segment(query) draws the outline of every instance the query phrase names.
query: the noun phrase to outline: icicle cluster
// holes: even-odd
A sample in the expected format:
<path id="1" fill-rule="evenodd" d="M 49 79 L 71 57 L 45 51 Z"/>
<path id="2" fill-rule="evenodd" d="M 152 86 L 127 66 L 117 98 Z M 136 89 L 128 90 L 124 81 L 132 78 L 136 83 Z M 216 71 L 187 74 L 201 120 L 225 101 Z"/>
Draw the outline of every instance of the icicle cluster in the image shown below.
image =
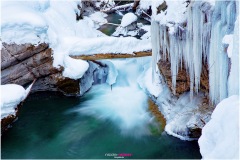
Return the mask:
<path id="1" fill-rule="evenodd" d="M 159 31 L 156 28 L 157 22 L 152 21 L 152 28 L 152 32 L 153 54 L 153 65 L 157 63 L 157 55 L 159 50 L 161 51 L 163 60 L 168 59 L 171 63 L 172 85 L 173 90 L 175 93 L 176 83 L 176 78 L 178 73 L 178 69 L 184 66 L 190 77 L 190 87 L 191 95 L 193 95 L 194 89 L 197 94 L 200 87 L 200 80 L 203 63 L 208 63 L 209 71 L 210 98 L 213 103 L 217 103 L 228 96 L 227 82 L 228 78 L 228 65 L 229 61 L 226 52 L 223 47 L 222 40 L 224 35 L 233 33 L 234 23 L 236 19 L 236 1 L 217 1 L 213 10 L 211 5 L 207 2 L 195 1 L 189 5 L 187 12 L 187 24 L 176 24 L 172 23 L 166 25 L 161 23 L 158 25 Z M 159 32 L 160 43 L 155 34 Z"/>
<path id="2" fill-rule="evenodd" d="M 228 88 L 227 84 L 228 80 L 229 64 L 229 60 L 226 52 L 223 47 L 222 40 L 224 36 L 224 35 L 232 33 L 234 29 L 234 25 L 236 18 L 236 5 L 234 1 L 218 1 L 215 5 L 215 9 L 213 13 L 212 20 L 212 29 L 210 46 L 209 63 L 209 75 L 210 97 L 213 103 L 217 103 L 228 96 Z"/>

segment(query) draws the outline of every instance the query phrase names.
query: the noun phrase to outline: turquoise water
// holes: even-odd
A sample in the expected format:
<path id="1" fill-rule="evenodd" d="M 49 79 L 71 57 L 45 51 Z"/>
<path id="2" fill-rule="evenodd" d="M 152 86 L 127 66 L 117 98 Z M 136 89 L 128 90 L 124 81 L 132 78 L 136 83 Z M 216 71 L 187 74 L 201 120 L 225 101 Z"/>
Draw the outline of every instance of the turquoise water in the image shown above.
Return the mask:
<path id="1" fill-rule="evenodd" d="M 139 159 L 144 158 L 192 158 L 201 158 L 197 141 L 187 142 L 189 141 L 183 141 L 168 135 L 164 132 L 156 134 L 149 134 L 136 137 L 130 134 L 122 134 L 118 125 L 109 119 L 99 119 L 99 117 L 79 113 L 78 110 L 86 106 L 87 102 L 95 98 L 94 90 L 92 90 L 82 97 L 66 97 L 58 95 L 50 94 L 46 92 L 35 94 L 30 96 L 29 100 L 25 102 L 19 113 L 19 118 L 9 130 L 2 136 L 1 149 L 1 158 L 8 159 L 6 158 L 31 159 L 37 158 L 45 159 L 52 158 L 59 159 L 63 158 L 67 159 L 92 158 L 100 158 L 104 159 L 109 158 L 114 158 L 111 156 L 106 156 L 106 154 L 111 153 L 120 154 L 125 152 L 132 155 L 124 158 L 135 158 Z"/>
<path id="2" fill-rule="evenodd" d="M 97 29 L 109 36 L 111 36 L 115 31 L 117 27 L 116 25 L 109 24 L 105 24 L 101 26 L 99 27 L 101 28 Z M 110 13 L 112 14 L 108 14 L 108 16 L 106 18 L 108 22 L 108 23 L 121 24 L 121 22 L 122 16 L 116 13 Z M 142 18 L 138 18 L 138 23 L 141 23 L 145 25 L 150 25 L 150 22 L 147 21 Z M 125 14 L 128 12 L 123 12 L 121 13 Z"/>

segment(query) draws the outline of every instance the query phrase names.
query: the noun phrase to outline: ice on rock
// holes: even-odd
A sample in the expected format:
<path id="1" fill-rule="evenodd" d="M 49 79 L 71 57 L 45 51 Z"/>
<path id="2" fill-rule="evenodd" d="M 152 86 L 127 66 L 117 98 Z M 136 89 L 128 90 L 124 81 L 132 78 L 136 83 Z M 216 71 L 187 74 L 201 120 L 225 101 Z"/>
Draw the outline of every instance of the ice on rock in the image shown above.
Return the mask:
<path id="1" fill-rule="evenodd" d="M 234 33 L 233 38 L 233 49 L 231 55 L 232 53 L 231 60 L 231 67 L 228 82 L 228 94 L 229 96 L 234 95 L 239 95 L 239 17 L 238 17 L 235 23 Z"/>
<path id="2" fill-rule="evenodd" d="M 225 35 L 223 38 L 222 42 L 223 44 L 227 44 L 228 45 L 227 50 L 228 56 L 230 59 L 232 55 L 233 43 L 233 35 L 231 34 L 229 35 Z"/>
<path id="3" fill-rule="evenodd" d="M 171 18 L 167 16 L 172 12 L 171 6 L 177 5 L 178 3 L 174 1 L 170 6 L 170 2 L 166 10 L 167 14 L 165 15 L 161 13 L 157 15 L 153 16 L 154 20 L 159 22 L 159 26 L 156 28 L 156 22 L 152 22 L 151 27 L 156 29 L 154 32 L 159 33 L 159 41 L 157 35 L 152 34 L 152 38 L 153 66 L 158 62 L 159 50 L 161 51 L 163 60 L 169 59 L 171 63 L 172 84 L 173 92 L 175 92 L 176 82 L 176 77 L 178 73 L 178 69 L 181 68 L 184 62 L 185 67 L 190 77 L 190 85 L 191 97 L 194 91 L 198 93 L 200 85 L 200 81 L 203 63 L 207 63 L 209 68 L 210 99 L 215 104 L 228 96 L 228 66 L 229 62 L 227 54 L 224 50 L 222 40 L 225 35 L 229 35 L 233 33 L 234 25 L 236 18 L 236 12 L 238 12 L 238 8 L 235 1 L 217 1 L 213 3 L 202 1 L 193 1 L 186 7 L 184 12 L 179 13 L 180 19 L 171 21 Z M 229 47 L 229 54 L 231 51 L 231 44 Z M 185 27 L 183 22 L 187 22 Z M 153 75 L 155 69 L 153 67 Z M 234 44 L 237 45 L 238 41 Z M 238 63 L 237 61 L 232 63 Z"/>
<path id="4" fill-rule="evenodd" d="M 105 65 L 106 63 L 109 69 L 108 72 L 108 74 L 106 82 L 110 85 L 111 85 L 115 84 L 117 79 L 118 73 L 118 71 L 114 65 L 111 61 L 104 61 Z"/>
<path id="5" fill-rule="evenodd" d="M 223 50 L 223 46 L 222 41 L 223 37 L 227 34 L 231 34 L 233 32 L 235 20 L 236 20 L 236 5 L 235 1 L 231 1 L 225 2 L 221 1 L 217 1 L 215 4 L 215 9 L 213 13 L 212 20 L 212 28 L 210 45 L 209 62 L 208 60 L 209 70 L 209 83 L 210 89 L 209 93 L 213 103 L 217 103 L 219 102 L 228 96 L 228 88 L 227 84 L 228 80 L 228 73 L 229 67 L 228 69 L 229 62 L 227 53 Z M 220 13 L 225 13 L 223 14 Z"/>
<path id="6" fill-rule="evenodd" d="M 154 96 L 155 98 L 159 96 L 161 93 L 163 89 L 162 87 L 162 83 L 160 79 L 160 73 L 157 72 L 155 78 L 154 83 L 152 79 L 153 78 L 152 75 L 152 70 L 151 63 L 148 63 L 143 66 L 144 68 L 143 72 L 141 74 L 138 79 L 138 83 L 141 88 L 147 93 L 151 95 L 149 96 Z M 150 62 L 150 59 L 149 60 Z"/>

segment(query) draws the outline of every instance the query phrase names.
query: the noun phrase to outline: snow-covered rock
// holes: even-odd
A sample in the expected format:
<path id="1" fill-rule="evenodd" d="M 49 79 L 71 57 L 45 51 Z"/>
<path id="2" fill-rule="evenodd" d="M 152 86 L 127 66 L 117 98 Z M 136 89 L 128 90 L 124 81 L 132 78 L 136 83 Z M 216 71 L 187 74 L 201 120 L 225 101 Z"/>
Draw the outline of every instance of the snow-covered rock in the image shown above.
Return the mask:
<path id="1" fill-rule="evenodd" d="M 135 51 L 152 49 L 150 42 L 144 41 L 142 46 L 138 44 L 140 41 L 135 38 L 127 39 L 109 37 L 97 30 L 98 24 L 106 23 L 105 14 L 98 12 L 96 12 L 88 16 L 84 16 L 82 20 L 76 21 L 76 14 L 79 14 L 79 6 L 81 1 L 53 1 L 55 0 L 44 1 L 38 0 L 40 1 L 2 1 L 2 13 L 3 17 L 1 25 L 2 33 L 1 31 L 2 37 L 1 38 L 3 42 L 20 44 L 33 43 L 36 45 L 43 42 L 49 43 L 49 47 L 53 49 L 53 60 L 54 58 L 53 66 L 58 68 L 62 65 L 65 69 L 64 75 L 75 79 L 79 78 L 83 74 L 69 74 L 68 68 L 76 70 L 87 71 L 86 65 L 77 65 L 75 69 L 69 62 L 70 58 L 66 58 L 73 51 L 80 54 L 105 53 L 132 53 Z M 128 16 L 132 19 L 125 18 L 123 25 L 137 20 L 135 14 Z M 128 46 L 129 43 L 132 49 Z M 106 47 L 106 49 L 102 48 Z"/>
<path id="2" fill-rule="evenodd" d="M 89 66 L 88 62 L 84 61 L 80 59 L 74 59 L 68 56 L 65 56 L 64 61 L 64 67 L 63 76 L 68 77 L 72 79 L 78 79 L 82 77 L 87 70 Z"/>
<path id="3" fill-rule="evenodd" d="M 239 121 L 239 107 L 240 103 L 239 96 L 235 95 L 221 101 L 216 107 L 212 114 L 211 119 L 204 127 L 202 131 L 202 135 L 199 140 L 198 142 L 200 147 L 200 151 L 203 158 L 204 159 L 239 159 L 239 128 L 240 130 Z"/>
<path id="4" fill-rule="evenodd" d="M 124 15 L 121 21 L 121 25 L 119 26 L 125 27 L 131 24 L 132 24 L 132 23 L 137 21 L 137 16 L 133 13 L 128 13 Z"/>
<path id="5" fill-rule="evenodd" d="M 122 35 L 125 36 L 129 35 L 132 36 L 136 36 L 138 34 L 137 27 L 137 16 L 133 13 L 128 13 L 124 15 L 121 21 L 121 22 L 120 26 L 117 27 L 115 32 L 111 35 L 114 36 L 118 36 Z"/>
<path id="6" fill-rule="evenodd" d="M 154 81 L 153 82 L 152 73 L 152 67 L 150 67 L 146 65 L 145 67 L 144 65 L 144 70 L 142 74 L 138 80 L 139 86 L 140 84 L 140 87 L 148 93 L 156 97 L 157 97 L 161 94 L 162 90 L 162 86 L 159 76 L 156 76 Z"/>
<path id="7" fill-rule="evenodd" d="M 24 100 L 30 91 L 30 90 L 32 86 L 31 84 L 26 90 L 21 86 L 16 84 L 5 84 L 7 85 L 2 85 L 0 86 L 1 90 L 1 99 L 0 103 L 1 109 L 1 119 L 2 119 L 10 115 L 15 115 L 15 110 L 18 104 Z"/>

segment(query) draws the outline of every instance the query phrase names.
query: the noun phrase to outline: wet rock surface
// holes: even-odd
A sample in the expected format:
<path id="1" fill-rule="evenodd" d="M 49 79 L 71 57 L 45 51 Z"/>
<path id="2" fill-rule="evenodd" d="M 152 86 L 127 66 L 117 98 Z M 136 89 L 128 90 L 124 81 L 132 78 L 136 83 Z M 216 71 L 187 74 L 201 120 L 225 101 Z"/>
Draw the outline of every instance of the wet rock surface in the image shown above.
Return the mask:
<path id="1" fill-rule="evenodd" d="M 184 66 L 184 64 L 183 63 L 182 68 L 179 68 L 178 73 L 176 80 L 176 85 L 175 92 L 174 94 L 174 90 L 172 86 L 172 81 L 171 68 L 171 64 L 168 60 L 164 61 L 165 60 L 159 60 L 158 65 L 159 70 L 163 76 L 166 83 L 171 90 L 174 95 L 178 96 L 185 92 L 190 91 L 190 79 L 189 75 Z M 207 93 L 209 92 L 209 80 L 208 71 L 208 67 L 207 63 L 204 63 L 202 67 L 202 70 L 200 82 L 200 91 Z"/>

